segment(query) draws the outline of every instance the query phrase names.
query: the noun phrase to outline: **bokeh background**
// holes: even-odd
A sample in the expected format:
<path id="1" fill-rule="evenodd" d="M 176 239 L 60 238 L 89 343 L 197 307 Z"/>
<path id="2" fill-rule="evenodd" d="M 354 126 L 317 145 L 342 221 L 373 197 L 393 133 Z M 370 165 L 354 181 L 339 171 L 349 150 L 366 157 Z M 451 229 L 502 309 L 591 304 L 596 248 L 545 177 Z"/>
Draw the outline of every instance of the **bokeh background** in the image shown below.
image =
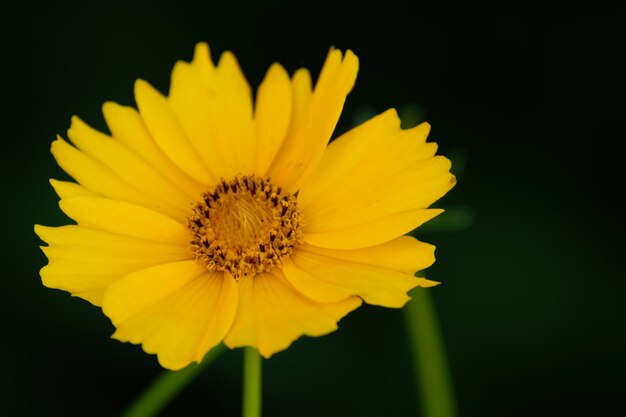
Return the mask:
<path id="1" fill-rule="evenodd" d="M 0 282 L 2 320 L 0 414 L 8 416 L 113 416 L 121 412 L 143 388 L 161 372 L 154 357 L 146 355 L 138 347 L 111 340 L 112 326 L 98 309 L 63 292 L 42 287 L 37 271 L 46 263 L 32 224 L 60 225 L 66 223 L 47 179 L 65 177 L 49 153 L 49 143 L 68 128 L 73 113 L 99 128 L 105 128 L 99 107 L 107 99 L 131 105 L 134 79 L 145 78 L 162 91 L 167 91 L 170 71 L 176 59 L 190 60 L 195 42 L 209 41 L 214 57 L 228 49 L 235 52 L 252 86 L 257 86 L 270 63 L 280 61 L 291 72 L 303 65 L 317 74 L 330 45 L 354 50 L 362 64 L 357 83 L 347 102 L 338 130 L 343 132 L 365 116 L 394 106 L 410 118 L 430 121 L 442 154 L 451 156 L 460 175 L 457 187 L 439 203 L 443 207 L 471 209 L 473 220 L 464 231 L 417 231 L 419 238 L 437 245 L 438 261 L 429 274 L 444 284 L 431 290 L 442 326 L 460 416 L 626 416 L 626 365 L 624 243 L 624 125 L 626 121 L 625 10 L 597 12 L 587 7 L 567 16 L 555 8 L 527 17 L 470 17 L 465 12 L 446 18 L 427 16 L 420 5 L 390 1 L 281 3 L 273 1 L 250 3 L 231 1 L 188 5 L 182 2 L 147 7 L 99 2 L 89 6 L 5 12 L 1 28 L 3 85 L 2 162 L 4 189 L 1 208 L 3 273 Z M 340 331 L 320 339 L 302 339 L 265 363 L 264 406 L 266 416 L 396 416 L 419 415 L 402 311 L 365 306 L 341 321 Z M 165 410 L 164 416 L 240 415 L 241 351 L 227 352 Z"/>

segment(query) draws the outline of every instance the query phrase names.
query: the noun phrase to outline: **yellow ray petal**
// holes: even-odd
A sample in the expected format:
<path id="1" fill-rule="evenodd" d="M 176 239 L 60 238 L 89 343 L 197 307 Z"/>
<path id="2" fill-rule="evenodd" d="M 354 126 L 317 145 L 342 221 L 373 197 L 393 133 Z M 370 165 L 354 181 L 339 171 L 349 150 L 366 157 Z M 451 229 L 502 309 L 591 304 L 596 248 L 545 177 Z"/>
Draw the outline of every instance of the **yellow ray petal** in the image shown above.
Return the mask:
<path id="1" fill-rule="evenodd" d="M 112 140 L 106 135 L 93 129 L 77 117 L 73 117 L 71 126 L 68 132 L 68 136 L 77 147 L 91 157 L 108 167 L 114 174 L 144 195 L 147 200 L 153 202 L 152 206 L 158 208 L 180 220 L 184 220 L 189 213 L 189 205 L 192 200 L 168 179 L 119 142 Z"/>
<path id="2" fill-rule="evenodd" d="M 104 299 L 103 310 L 117 328 L 113 338 L 141 345 L 147 353 L 157 354 L 159 362 L 163 367 L 175 370 L 182 368 L 193 361 L 200 362 L 208 350 L 220 343 L 230 327 L 237 308 L 237 288 L 233 279 L 221 273 L 208 273 L 205 267 L 194 261 L 161 265 L 128 275 L 113 284 L 107 289 Z"/>
<path id="3" fill-rule="evenodd" d="M 283 261 L 283 272 L 287 281 L 297 289 L 302 294 L 318 302 L 325 303 L 331 303 L 340 301 L 355 295 L 357 292 L 354 288 L 339 286 L 332 282 L 328 282 L 317 278 L 296 265 L 291 258 Z"/>
<path id="4" fill-rule="evenodd" d="M 70 292 L 74 295 L 80 296 L 83 292 L 106 288 L 110 284 L 126 274 L 162 263 L 187 259 L 190 257 L 181 251 L 167 252 L 162 253 L 161 260 L 156 257 L 157 252 L 149 255 L 141 254 L 135 256 L 131 253 L 125 256 L 121 253 L 107 252 L 98 253 L 97 249 L 77 246 L 60 247 L 59 246 L 41 247 L 50 262 L 40 270 L 40 275 L 45 286 Z M 95 299 L 87 300 L 99 306 L 99 301 Z"/>
<path id="5" fill-rule="evenodd" d="M 255 173 L 260 176 L 265 176 L 267 171 L 283 141 L 289 127 L 291 112 L 291 102 L 292 94 L 289 76 L 282 66 L 276 63 L 271 66 L 258 89 L 254 119 L 255 118 L 258 147 Z"/>
<path id="6" fill-rule="evenodd" d="M 224 339 L 224 343 L 231 348 L 246 346 L 257 346 L 258 340 L 256 325 L 256 314 L 254 308 L 255 305 L 254 286 L 255 277 L 251 279 L 241 279 L 237 281 L 238 295 L 238 308 L 231 329 Z"/>
<path id="7" fill-rule="evenodd" d="M 345 261 L 377 266 L 412 275 L 418 271 L 425 269 L 432 265 L 435 261 L 435 246 L 427 243 L 421 242 L 414 238 L 409 236 L 401 236 L 388 242 L 375 246 L 357 249 L 353 249 L 341 250 L 318 247 L 308 244 L 304 244 L 297 249 L 323 256 Z"/>
<path id="8" fill-rule="evenodd" d="M 140 206 L 124 202 L 97 197 L 74 197 L 61 200 L 59 204 L 64 212 L 81 226 L 117 234 L 168 243 L 182 245 L 190 241 L 191 237 L 189 232 L 184 225 L 165 215 Z"/>
<path id="9" fill-rule="evenodd" d="M 41 248 L 50 261 L 41 271 L 41 276 L 45 286 L 68 291 L 99 306 L 102 294 L 101 290 L 120 277 L 130 272 L 163 263 L 189 259 L 193 256 L 186 246 L 162 243 L 113 234 L 77 226 L 48 227 L 36 225 L 34 230 L 42 240 L 51 246 Z"/>
<path id="10" fill-rule="evenodd" d="M 338 223 L 337 230 L 323 231 L 316 233 L 311 232 L 312 227 L 309 223 L 305 223 L 305 229 L 304 240 L 308 243 L 322 247 L 337 249 L 352 249 L 372 246 L 387 242 L 412 230 L 443 212 L 443 209 L 416 209 L 391 214 L 374 212 L 366 213 L 361 212 L 361 217 Z M 344 220 L 344 216 L 338 221 Z"/>
<path id="11" fill-rule="evenodd" d="M 256 275 L 253 279 L 241 279 L 238 286 L 240 297 L 239 308 L 233 325 L 229 333 L 226 337 L 225 342 L 231 348 L 248 345 L 257 347 L 261 355 L 268 358 L 275 353 L 285 349 L 295 340 L 302 335 L 319 336 L 329 333 L 337 329 L 337 322 L 348 313 L 358 307 L 361 303 L 357 297 L 350 297 L 336 303 L 319 303 L 305 297 L 296 291 L 285 279 L 279 271 L 277 275 L 265 274 Z"/>
<path id="12" fill-rule="evenodd" d="M 162 95 L 149 84 L 141 79 L 135 83 L 135 98 L 142 118 L 155 141 L 161 149 L 181 170 L 200 183 L 208 185 L 216 183 L 216 179 L 203 163 L 189 141 L 169 103 Z"/>
<path id="13" fill-rule="evenodd" d="M 253 172 L 255 159 L 255 135 L 252 114 L 252 98 L 250 88 L 234 56 L 229 51 L 223 54 L 217 67 L 214 67 L 210 59 L 208 45 L 201 43 L 197 45 L 192 63 L 178 62 L 173 71 L 169 99 L 171 106 L 188 138 L 206 166 L 218 177 L 229 179 L 238 174 Z"/>
<path id="14" fill-rule="evenodd" d="M 220 157 L 220 152 L 217 141 L 215 124 L 220 122 L 212 112 L 214 107 L 213 103 L 218 83 L 216 71 L 211 59 L 208 44 L 200 43 L 196 45 L 193 61 L 189 63 L 182 61 L 177 62 L 172 71 L 168 101 L 191 145 L 207 168 L 217 177 L 226 175 L 225 170 L 226 163 Z"/>
<path id="15" fill-rule="evenodd" d="M 71 182 L 67 181 L 61 181 L 53 179 L 48 180 L 52 186 L 57 194 L 61 199 L 66 198 L 82 196 L 97 196 L 99 195 L 76 183 Z"/>
<path id="16" fill-rule="evenodd" d="M 301 127 L 290 131 L 268 171 L 268 176 L 285 189 L 292 192 L 296 191 L 300 185 L 311 173 L 319 161 L 336 125 L 342 110 L 347 95 L 353 87 L 358 69 L 358 59 L 349 49 L 343 58 L 340 51 L 332 49 L 329 53 L 314 91 L 306 108 L 306 112 L 301 119 Z"/>
<path id="17" fill-rule="evenodd" d="M 231 171 L 224 174 L 232 176 L 245 172 L 252 172 L 255 166 L 256 148 L 256 137 L 253 119 L 252 91 L 234 55 L 230 51 L 226 51 L 220 57 L 217 68 L 217 73 L 220 87 L 216 96 L 212 112 L 219 122 L 216 126 L 221 132 L 216 136 L 223 139 L 219 142 L 222 151 L 221 156 L 227 161 L 231 158 L 230 154 L 237 156 L 229 165 Z"/>
<path id="18" fill-rule="evenodd" d="M 102 110 L 107 124 L 114 139 L 119 141 L 142 158 L 150 165 L 168 178 L 192 199 L 196 199 L 201 193 L 206 191 L 207 186 L 195 180 L 178 168 L 163 152 L 152 138 L 138 112 L 134 108 L 107 101 L 103 106 Z"/>
<path id="19" fill-rule="evenodd" d="M 101 307 L 102 303 L 102 299 L 103 299 L 106 288 L 96 288 L 98 289 L 93 289 L 85 291 L 76 292 L 71 295 L 85 300 L 98 307 Z"/>
<path id="20" fill-rule="evenodd" d="M 415 277 L 411 274 L 379 266 L 364 259 L 358 259 L 355 252 L 339 254 L 337 257 L 321 254 L 325 252 L 309 247 L 305 247 L 294 252 L 284 267 L 285 276 L 297 289 L 307 296 L 315 299 L 327 301 L 336 300 L 351 295 L 357 295 L 369 304 L 373 304 L 388 307 L 401 307 L 410 299 L 407 294 L 409 290 L 419 285 L 427 286 L 432 285 L 430 281 Z M 382 246 L 384 252 L 389 248 Z M 388 264 L 392 264 L 391 259 Z"/>
<path id="21" fill-rule="evenodd" d="M 164 251 L 186 252 L 190 257 L 191 252 L 189 249 L 187 241 L 167 242 L 169 241 L 157 242 L 152 240 L 126 236 L 87 228 L 82 226 L 72 225 L 54 227 L 35 225 L 35 233 L 45 242 L 50 245 L 61 246 L 66 246 L 81 245 L 95 248 L 110 249 L 114 249 L 124 253 L 143 253 L 147 255 L 154 254 L 155 257 L 160 257 Z"/>
<path id="22" fill-rule="evenodd" d="M 95 194 L 99 194 L 106 197 L 130 202 L 142 205 L 149 206 L 153 203 L 140 194 L 138 190 L 133 188 L 118 177 L 107 167 L 70 145 L 59 136 L 51 145 L 51 151 L 60 167 L 77 181 L 81 186 Z M 74 187 L 74 191 L 78 190 Z"/>
<path id="23" fill-rule="evenodd" d="M 207 273 L 206 267 L 195 260 L 165 263 L 130 274 L 124 277 L 108 289 L 105 302 L 104 311 L 116 326 L 136 315 L 149 306 L 169 297 L 176 291 L 203 275 Z"/>
<path id="24" fill-rule="evenodd" d="M 335 248 L 354 248 L 370 246 L 390 240 L 415 228 L 441 211 L 423 210 L 450 190 L 456 181 L 449 171 L 451 162 L 440 156 L 434 156 L 436 145 L 425 142 L 429 127 L 426 123 L 409 130 L 401 130 L 396 111 L 390 110 L 374 118 L 340 137 L 329 146 L 314 174 L 301 190 L 298 198 L 306 223 L 307 241 L 320 246 Z"/>
<path id="25" fill-rule="evenodd" d="M 292 138 L 296 133 L 302 129 L 307 118 L 312 95 L 312 82 L 310 72 L 305 68 L 299 68 L 294 74 L 291 81 L 292 106 L 291 117 L 287 135 Z"/>

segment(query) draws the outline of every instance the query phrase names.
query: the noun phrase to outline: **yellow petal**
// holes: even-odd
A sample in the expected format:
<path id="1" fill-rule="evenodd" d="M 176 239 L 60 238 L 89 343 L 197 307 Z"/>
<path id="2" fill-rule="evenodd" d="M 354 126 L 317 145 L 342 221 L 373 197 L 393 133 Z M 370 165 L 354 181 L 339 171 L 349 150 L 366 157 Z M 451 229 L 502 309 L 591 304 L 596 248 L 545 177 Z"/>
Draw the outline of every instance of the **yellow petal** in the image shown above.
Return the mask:
<path id="1" fill-rule="evenodd" d="M 349 49 L 343 58 L 341 52 L 333 49 L 329 53 L 313 93 L 307 106 L 306 111 L 301 120 L 301 127 L 290 131 L 286 138 L 268 172 L 268 176 L 285 189 L 294 193 L 311 173 L 319 161 L 330 139 L 340 115 L 347 95 L 353 87 L 358 69 L 358 59 Z"/>
<path id="2" fill-rule="evenodd" d="M 293 260 L 290 258 L 283 261 L 283 272 L 287 281 L 295 287 L 302 294 L 316 301 L 323 303 L 331 303 L 340 301 L 355 295 L 357 291 L 349 286 L 345 287 L 337 285 L 331 281 L 331 282 L 317 278 L 296 265 Z"/>
<path id="3" fill-rule="evenodd" d="M 177 62 L 172 72 L 168 101 L 191 145 L 205 166 L 217 177 L 226 175 L 225 170 L 226 162 L 222 160 L 217 142 L 215 122 L 220 123 L 212 112 L 214 107 L 213 102 L 218 83 L 216 71 L 210 57 L 209 46 L 205 43 L 198 43 L 196 47 L 193 61 L 189 63 L 181 61 Z"/>
<path id="4" fill-rule="evenodd" d="M 294 74 L 291 82 L 292 106 L 291 117 L 287 137 L 293 137 L 296 133 L 302 129 L 307 118 L 312 95 L 312 82 L 310 72 L 305 68 L 299 68 Z"/>
<path id="5" fill-rule="evenodd" d="M 185 245 L 175 245 L 128 237 L 77 226 L 48 227 L 36 225 L 34 230 L 42 240 L 51 246 L 41 248 L 50 261 L 40 272 L 44 286 L 68 291 L 95 304 L 100 305 L 102 290 L 115 280 L 128 273 L 162 263 L 183 260 L 192 258 L 192 254 Z"/>
<path id="6" fill-rule="evenodd" d="M 74 186 L 67 186 L 67 184 L 56 184 L 57 188 L 67 195 L 79 193 L 87 195 L 97 195 L 141 205 L 166 213 L 182 221 L 187 214 L 183 207 L 191 202 L 187 197 L 177 203 L 178 208 L 164 202 L 159 202 L 155 194 L 151 196 L 141 191 L 150 187 L 142 181 L 136 182 L 133 186 L 123 179 L 108 166 L 89 155 L 75 148 L 59 137 L 52 143 L 51 150 L 60 167 L 79 183 L 83 190 Z M 132 178 L 132 172 L 127 172 L 128 176 Z"/>
<path id="7" fill-rule="evenodd" d="M 305 223 L 304 241 L 317 246 L 338 249 L 347 249 L 368 247 L 389 241 L 414 229 L 443 212 L 443 209 L 414 209 L 407 211 L 389 214 L 385 213 L 380 214 L 376 212 L 370 213 L 360 213 L 359 222 L 355 220 L 340 222 L 346 218 L 338 218 L 337 230 L 323 231 L 316 233 L 311 232 L 312 227 L 309 223 Z"/>
<path id="8" fill-rule="evenodd" d="M 370 246 L 388 241 L 413 229 L 438 214 L 440 210 L 425 210 L 428 206 L 445 194 L 455 184 L 455 177 L 449 172 L 450 163 L 445 157 L 435 156 L 436 145 L 425 142 L 430 127 L 425 123 L 410 130 L 401 130 L 396 111 L 390 110 L 350 131 L 331 143 L 311 178 L 301 189 L 298 198 L 306 223 L 305 240 L 319 246 L 344 249 Z"/>
<path id="9" fill-rule="evenodd" d="M 228 167 L 232 169 L 224 174 L 231 176 L 245 172 L 252 172 L 254 168 L 256 159 L 256 138 L 253 117 L 252 92 L 248 83 L 240 68 L 235 56 L 231 52 L 227 51 L 221 55 L 217 68 L 219 87 L 212 111 L 218 121 L 216 125 L 221 132 L 216 136 L 223 139 L 219 142 L 222 151 L 221 156 L 228 161 L 230 154 L 237 156 Z"/>
<path id="10" fill-rule="evenodd" d="M 257 150 L 256 168 L 255 173 L 260 176 L 265 176 L 267 171 L 283 141 L 289 127 L 291 112 L 291 86 L 289 76 L 283 67 L 278 64 L 272 64 L 258 90 L 256 103 L 255 114 L 256 129 L 258 145 Z"/>
<path id="11" fill-rule="evenodd" d="M 193 259 L 179 262 L 164 263 L 150 268 L 146 268 L 126 276 L 108 289 L 103 310 L 116 326 L 122 323 L 151 305 L 170 296 L 176 291 L 208 272 L 205 266 Z"/>
<path id="12" fill-rule="evenodd" d="M 110 169 L 114 174 L 144 195 L 146 200 L 151 202 L 150 206 L 181 220 L 185 219 L 188 215 L 190 200 L 179 188 L 134 153 L 119 142 L 114 140 L 90 127 L 77 117 L 74 117 L 68 135 L 74 144 L 81 150 Z"/>
<path id="13" fill-rule="evenodd" d="M 303 296 L 292 287 L 278 270 L 277 275 L 267 274 L 258 274 L 252 279 L 241 279 L 238 284 L 240 298 L 238 310 L 232 327 L 225 340 L 226 345 L 232 348 L 246 345 L 256 347 L 264 358 L 268 358 L 276 352 L 286 349 L 291 343 L 302 335 L 319 336 L 329 333 L 337 329 L 337 322 L 348 313 L 358 307 L 361 303 L 357 297 L 350 297 L 336 303 L 319 303 Z"/>
<path id="14" fill-rule="evenodd" d="M 51 151 L 60 167 L 77 181 L 83 187 L 93 193 L 111 198 L 148 206 L 152 203 L 139 193 L 138 190 L 133 188 L 118 177 L 108 168 L 101 163 L 92 158 L 65 142 L 62 138 L 58 137 L 51 145 Z M 77 190 L 75 187 L 73 191 Z"/>
<path id="15" fill-rule="evenodd" d="M 184 225 L 165 215 L 140 206 L 124 202 L 97 197 L 75 197 L 61 200 L 59 204 L 64 212 L 81 226 L 111 233 L 173 244 L 185 244 L 190 241 L 191 235 Z"/>
<path id="16" fill-rule="evenodd" d="M 231 329 L 225 338 L 224 342 L 228 347 L 233 348 L 247 346 L 257 346 L 258 342 L 255 306 L 254 285 L 255 279 L 262 275 L 257 275 L 251 279 L 241 279 L 237 281 L 238 295 L 238 308 Z"/>
<path id="17" fill-rule="evenodd" d="M 168 101 L 148 83 L 139 79 L 135 84 L 135 98 L 142 118 L 155 141 L 161 149 L 181 170 L 200 183 L 208 185 L 216 183 L 216 179 L 202 162 L 186 135 Z"/>
<path id="18" fill-rule="evenodd" d="M 216 69 L 211 62 L 207 44 L 201 43 L 197 45 L 192 63 L 178 62 L 173 71 L 169 99 L 171 106 L 188 138 L 206 166 L 218 177 L 229 179 L 238 174 L 253 172 L 255 160 L 255 136 L 252 112 L 252 98 L 250 88 L 234 56 L 229 51 L 223 54 Z"/>
<path id="19" fill-rule="evenodd" d="M 106 288 L 98 288 L 94 289 L 72 293 L 72 296 L 81 298 L 85 300 L 98 307 L 101 307 L 102 303 L 102 299 L 103 299 Z"/>
<path id="20" fill-rule="evenodd" d="M 179 187 L 180 191 L 184 193 L 193 200 L 206 191 L 207 186 L 193 179 L 174 164 L 163 152 L 152 138 L 138 112 L 134 108 L 107 101 L 102 108 L 104 117 L 114 139 L 122 143 L 129 149 L 142 158 L 151 166 Z"/>
<path id="21" fill-rule="evenodd" d="M 50 183 L 53 187 L 58 196 L 62 199 L 66 198 L 82 196 L 97 196 L 97 194 L 76 183 L 65 181 L 61 181 L 53 179 L 49 179 Z"/>
<path id="22" fill-rule="evenodd" d="M 237 307 L 237 288 L 233 279 L 221 273 L 209 273 L 204 266 L 195 261 L 190 261 L 161 265 L 128 275 L 112 284 L 107 290 L 104 299 L 103 310 L 117 328 L 113 338 L 141 345 L 147 353 L 157 354 L 159 362 L 163 367 L 174 370 L 180 369 L 192 362 L 200 362 L 204 356 L 211 348 L 220 343 L 231 326 Z"/>
<path id="23" fill-rule="evenodd" d="M 341 299 L 351 295 L 359 295 L 366 303 L 390 307 L 401 307 L 410 299 L 406 293 L 411 289 L 422 284 L 429 286 L 430 281 L 414 277 L 412 273 L 407 273 L 406 268 L 413 261 L 403 258 L 402 254 L 406 255 L 413 250 L 417 249 L 416 257 L 421 258 L 412 265 L 428 265 L 433 259 L 430 253 L 422 253 L 423 247 L 403 248 L 400 254 L 389 254 L 392 248 L 402 245 L 414 245 L 407 242 L 403 243 L 396 242 L 385 245 L 381 245 L 377 248 L 381 252 L 370 259 L 366 257 L 377 250 L 371 247 L 363 251 L 363 258 L 359 257 L 359 251 L 338 251 L 335 257 L 332 252 L 308 246 L 301 247 L 291 255 L 289 262 L 285 262 L 284 273 L 288 280 L 302 293 L 317 300 L 329 301 Z M 386 254 L 391 256 L 388 260 L 382 260 L 382 266 L 377 263 Z"/>
<path id="24" fill-rule="evenodd" d="M 435 262 L 435 246 L 427 243 L 421 242 L 414 238 L 409 236 L 401 236 L 388 242 L 375 246 L 357 249 L 338 250 L 319 247 L 308 244 L 302 245 L 297 249 L 323 256 L 345 261 L 376 266 L 413 275 L 416 272 L 427 268 Z"/>
<path id="25" fill-rule="evenodd" d="M 292 137 L 303 128 L 303 126 L 307 119 L 312 95 L 312 83 L 310 74 L 308 70 L 304 68 L 300 68 L 294 74 L 290 83 L 290 97 L 288 100 L 290 104 L 290 116 L 286 133 L 280 140 L 279 146 L 274 150 L 268 165 L 263 172 L 258 168 L 258 173 L 264 176 L 268 176 L 267 171 L 277 156 L 278 151 L 287 137 Z M 259 138 L 259 147 L 263 147 L 263 141 Z M 276 98 L 273 103 L 276 107 L 279 98 Z M 281 90 L 285 87 L 277 87 L 277 90 Z M 270 156 L 269 150 L 265 155 Z M 265 156 L 262 158 L 265 162 Z"/>

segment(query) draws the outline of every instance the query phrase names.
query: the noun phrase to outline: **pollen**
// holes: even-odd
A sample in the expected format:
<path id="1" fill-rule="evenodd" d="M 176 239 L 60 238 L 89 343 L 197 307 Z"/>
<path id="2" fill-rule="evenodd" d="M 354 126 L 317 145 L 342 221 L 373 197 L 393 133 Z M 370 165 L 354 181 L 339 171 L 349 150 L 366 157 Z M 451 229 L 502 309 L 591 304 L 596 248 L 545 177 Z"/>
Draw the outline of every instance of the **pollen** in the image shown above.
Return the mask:
<path id="1" fill-rule="evenodd" d="M 273 185 L 269 179 L 253 176 L 238 176 L 228 182 L 222 179 L 218 185 L 202 195 L 202 201 L 195 205 L 187 223 L 192 235 L 191 248 L 197 260 L 203 262 L 210 271 L 227 271 L 237 280 L 243 277 L 251 277 L 261 272 L 268 272 L 274 268 L 282 268 L 282 259 L 287 257 L 303 242 L 301 213 L 297 210 L 297 195 L 283 192 L 281 188 Z"/>

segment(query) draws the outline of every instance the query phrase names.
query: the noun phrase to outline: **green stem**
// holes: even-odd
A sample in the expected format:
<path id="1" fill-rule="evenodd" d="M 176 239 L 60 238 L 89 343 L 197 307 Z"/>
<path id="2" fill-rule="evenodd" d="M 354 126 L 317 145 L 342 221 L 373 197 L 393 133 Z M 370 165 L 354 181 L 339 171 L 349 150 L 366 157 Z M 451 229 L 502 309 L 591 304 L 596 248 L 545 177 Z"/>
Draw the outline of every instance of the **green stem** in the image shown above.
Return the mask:
<path id="1" fill-rule="evenodd" d="M 445 351 L 434 305 L 429 290 L 417 287 L 410 293 L 412 299 L 404 309 L 411 348 L 415 376 L 418 384 L 422 410 L 425 417 L 456 417 L 456 410 L 453 391 Z"/>
<path id="2" fill-rule="evenodd" d="M 158 415 L 161 410 L 180 392 L 190 383 L 226 349 L 223 345 L 218 345 L 208 352 L 203 361 L 199 364 L 192 364 L 179 371 L 164 371 L 135 401 L 122 415 L 122 417 L 152 417 Z"/>
<path id="3" fill-rule="evenodd" d="M 261 417 L 262 381 L 262 360 L 257 350 L 251 346 L 244 349 L 244 370 L 243 393 L 242 405 L 243 417 Z"/>

